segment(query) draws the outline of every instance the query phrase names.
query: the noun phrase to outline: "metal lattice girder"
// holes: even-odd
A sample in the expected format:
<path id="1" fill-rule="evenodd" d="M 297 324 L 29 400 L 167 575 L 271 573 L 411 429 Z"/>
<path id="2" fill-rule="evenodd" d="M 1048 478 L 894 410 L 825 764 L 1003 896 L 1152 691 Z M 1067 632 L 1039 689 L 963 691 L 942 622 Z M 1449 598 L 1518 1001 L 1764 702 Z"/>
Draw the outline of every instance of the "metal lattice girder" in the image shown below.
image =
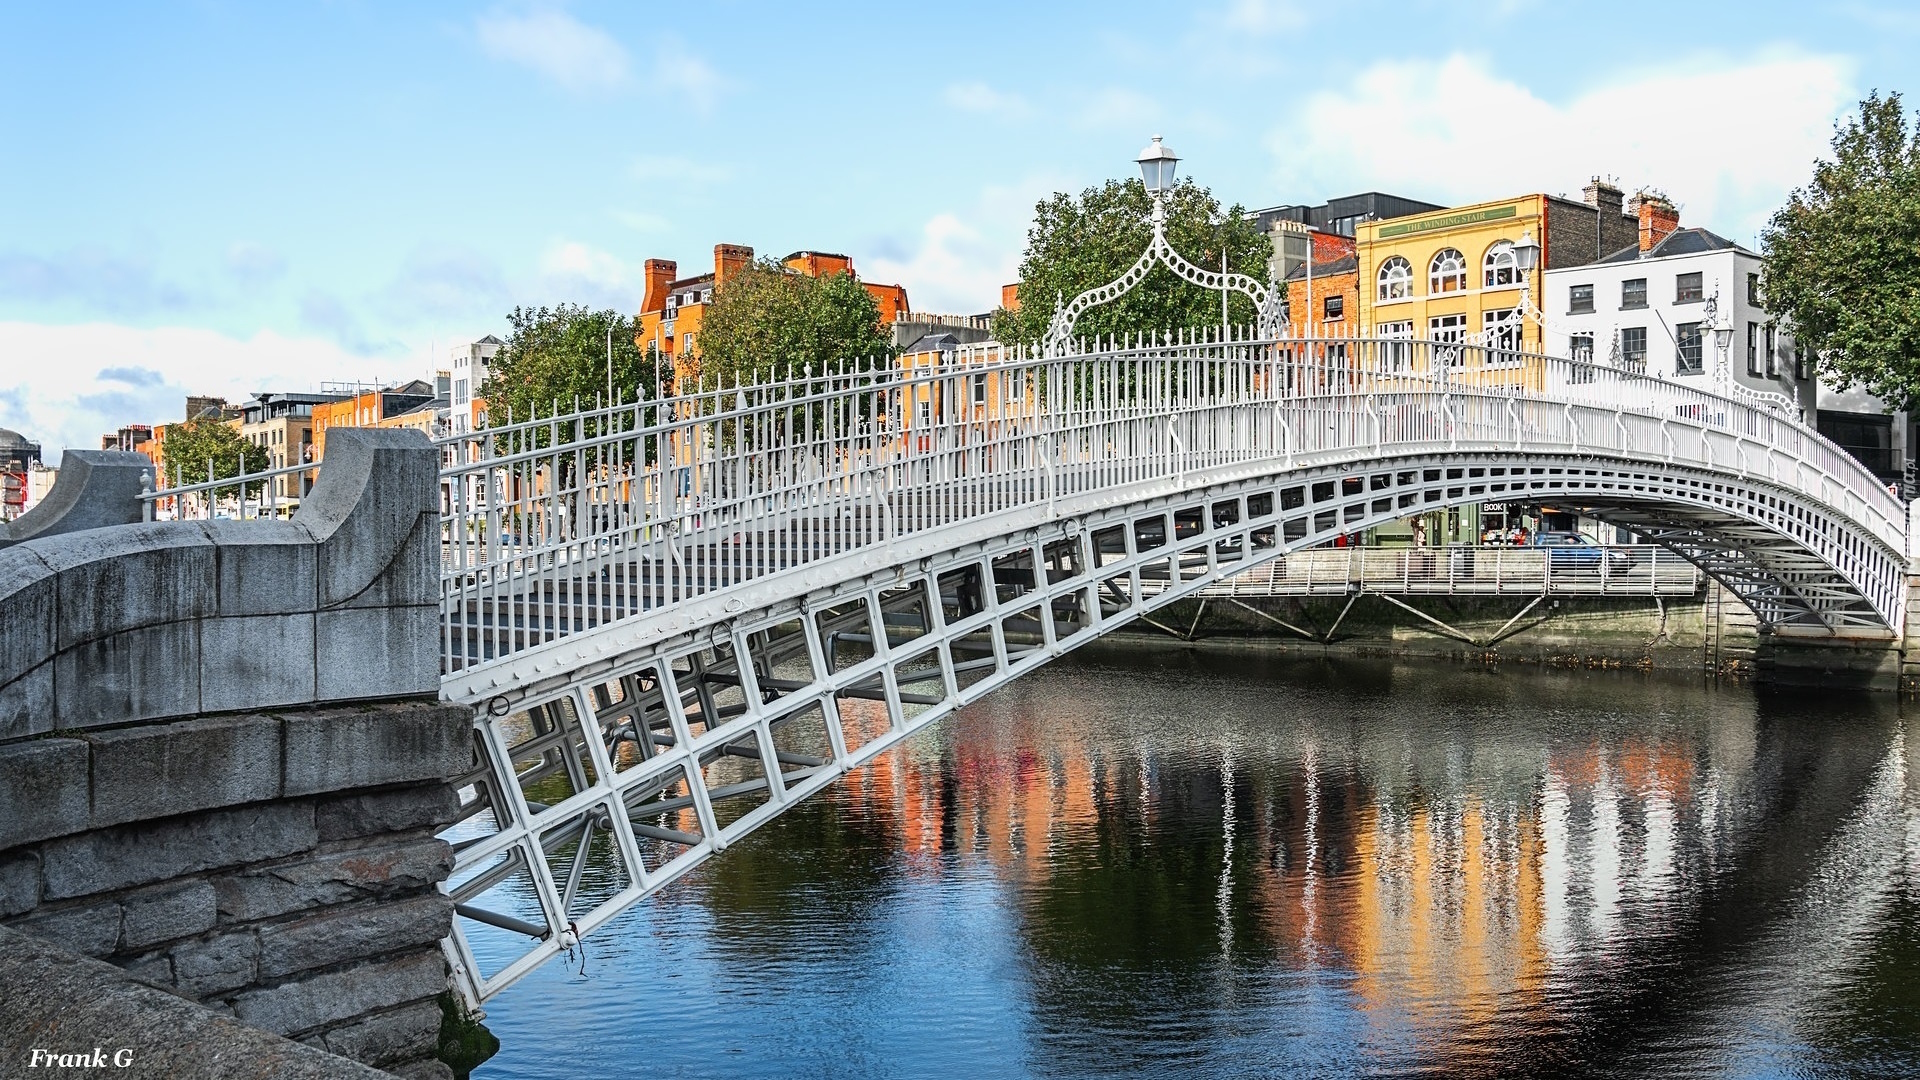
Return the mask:
<path id="1" fill-rule="evenodd" d="M 1720 512 L 1723 501 L 1749 505 L 1778 497 L 1767 485 L 1736 485 L 1697 470 L 1626 461 L 1465 448 L 1336 464 L 1301 463 L 1247 478 L 1196 470 L 1186 493 L 1064 503 L 1059 518 L 944 547 L 931 535 L 860 566 L 835 566 L 640 615 L 602 652 L 570 638 L 564 656 L 538 650 L 520 680 L 477 699 L 476 768 L 462 788 L 466 818 L 451 834 L 460 848 L 452 890 L 461 914 L 449 951 L 475 997 L 490 995 L 778 813 L 948 713 L 1056 655 L 1273 558 L 1424 509 L 1523 497 L 1615 514 L 1616 504 L 1639 508 L 1643 517 L 1609 517 L 1669 544 L 1784 622 L 1874 615 L 1874 604 L 1832 567 L 1769 528 Z M 1840 544 L 1863 535 L 1843 522 L 1816 528 Z"/>

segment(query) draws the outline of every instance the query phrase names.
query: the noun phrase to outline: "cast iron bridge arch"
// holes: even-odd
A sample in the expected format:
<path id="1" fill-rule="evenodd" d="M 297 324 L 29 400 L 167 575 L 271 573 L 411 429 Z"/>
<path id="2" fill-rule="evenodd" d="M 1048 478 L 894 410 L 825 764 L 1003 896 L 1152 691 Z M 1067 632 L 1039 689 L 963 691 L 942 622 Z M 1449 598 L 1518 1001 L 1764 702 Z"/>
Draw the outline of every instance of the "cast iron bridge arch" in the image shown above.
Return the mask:
<path id="1" fill-rule="evenodd" d="M 445 440 L 444 697 L 476 708 L 474 769 L 463 781 L 452 891 L 460 914 L 447 951 L 472 997 L 488 997 L 775 815 L 958 707 L 1115 627 L 1281 554 L 1418 511 L 1484 501 L 1552 502 L 1622 526 L 1681 554 L 1740 595 L 1771 634 L 1891 635 L 1901 628 L 1907 554 L 1906 509 L 1852 458 L 1779 409 L 1601 365 L 1407 340 L 1135 340 L 1037 360 L 982 347 L 909 372 L 852 368 L 534 419 Z"/>

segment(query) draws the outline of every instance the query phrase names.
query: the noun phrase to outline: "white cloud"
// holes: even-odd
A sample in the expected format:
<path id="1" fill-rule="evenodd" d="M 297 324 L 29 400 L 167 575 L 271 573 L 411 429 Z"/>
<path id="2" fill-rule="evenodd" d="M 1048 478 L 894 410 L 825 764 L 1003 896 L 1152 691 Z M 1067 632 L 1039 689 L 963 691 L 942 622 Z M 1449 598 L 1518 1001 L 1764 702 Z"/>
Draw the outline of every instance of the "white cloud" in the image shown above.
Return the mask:
<path id="1" fill-rule="evenodd" d="M 147 329 L 101 323 L 65 326 L 0 321 L 0 354 L 10 374 L 8 391 L 0 394 L 0 426 L 15 429 L 42 443 L 50 461 L 63 449 L 99 447 L 99 436 L 131 423 L 155 424 L 181 420 L 186 394 L 215 394 L 242 401 L 257 390 L 291 391 L 316 389 L 321 381 L 394 379 L 417 376 L 432 366 L 429 356 L 375 358 L 357 355 L 317 338 L 292 338 L 265 331 L 243 340 L 206 329 L 174 327 Z"/>
<path id="2" fill-rule="evenodd" d="M 953 314 L 977 314 L 998 307 L 1001 286 L 1016 280 L 1026 227 L 1036 202 L 1050 192 L 1072 188 L 1067 178 L 1049 175 L 1025 176 L 1012 185 L 992 185 L 982 190 L 971 205 L 959 211 L 944 210 L 932 215 L 913 238 L 889 244 L 895 251 L 864 260 L 860 271 L 863 279 L 905 285 L 913 310 Z"/>
<path id="3" fill-rule="evenodd" d="M 961 111 L 1010 119 L 1020 118 L 1031 114 L 1031 106 L 1019 95 L 996 90 L 982 82 L 973 81 L 949 84 L 943 92 L 943 99 L 950 106 Z"/>
<path id="4" fill-rule="evenodd" d="M 230 246 L 226 256 L 227 268 L 237 278 L 243 281 L 260 282 L 276 279 L 285 273 L 287 266 L 286 259 L 278 251 L 258 243 L 243 241 Z"/>
<path id="5" fill-rule="evenodd" d="M 577 241 L 562 241 L 549 247 L 540 260 L 541 286 L 544 295 L 553 295 L 567 302 L 582 303 L 594 308 L 609 308 L 624 311 L 638 309 L 642 289 L 640 267 L 616 255 Z"/>
<path id="6" fill-rule="evenodd" d="M 603 286 L 624 286 L 632 278 L 628 265 L 617 256 L 576 241 L 567 241 L 555 245 L 546 252 L 541 261 L 541 269 L 549 275 L 575 278 Z"/>
<path id="7" fill-rule="evenodd" d="M 1360 73 L 1350 87 L 1313 94 L 1294 113 L 1300 119 L 1268 135 L 1282 189 L 1303 202 L 1370 188 L 1458 204 L 1532 191 L 1577 193 L 1593 174 L 1615 175 L 1623 188 L 1660 187 L 1682 205 L 1683 223 L 1702 225 L 1749 243 L 1771 210 L 1810 175 L 1812 161 L 1827 149 L 1833 119 L 1852 105 L 1851 66 L 1844 58 L 1777 52 L 1737 61 L 1714 57 L 1679 58 L 1662 72 L 1633 73 L 1556 104 L 1495 73 L 1483 58 L 1454 55 L 1442 61 L 1379 62 Z"/>
<path id="8" fill-rule="evenodd" d="M 731 83 L 703 60 L 689 51 L 675 39 L 664 38 L 660 41 L 651 69 L 652 79 L 657 89 L 677 97 L 703 114 L 710 113 L 721 95 L 731 88 Z"/>
<path id="9" fill-rule="evenodd" d="M 475 32 L 482 50 L 489 55 L 530 69 L 574 92 L 617 89 L 629 82 L 631 66 L 628 51 L 605 31 L 583 24 L 561 11 L 548 10 L 516 15 L 496 11 L 476 18 Z"/>

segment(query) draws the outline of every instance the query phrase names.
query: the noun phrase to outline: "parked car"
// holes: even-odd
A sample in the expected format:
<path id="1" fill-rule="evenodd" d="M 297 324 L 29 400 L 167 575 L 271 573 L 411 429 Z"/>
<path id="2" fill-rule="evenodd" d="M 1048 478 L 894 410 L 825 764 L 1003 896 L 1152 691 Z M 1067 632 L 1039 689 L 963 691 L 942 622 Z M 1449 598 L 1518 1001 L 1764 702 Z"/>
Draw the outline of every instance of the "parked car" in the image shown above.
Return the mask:
<path id="1" fill-rule="evenodd" d="M 1603 564 L 1608 573 L 1625 572 L 1636 563 L 1631 553 L 1601 547 L 1585 535 L 1569 531 L 1543 531 L 1534 537 L 1533 546 L 1547 549 L 1548 564 L 1554 571 L 1567 571 L 1571 570 L 1599 572 Z"/>

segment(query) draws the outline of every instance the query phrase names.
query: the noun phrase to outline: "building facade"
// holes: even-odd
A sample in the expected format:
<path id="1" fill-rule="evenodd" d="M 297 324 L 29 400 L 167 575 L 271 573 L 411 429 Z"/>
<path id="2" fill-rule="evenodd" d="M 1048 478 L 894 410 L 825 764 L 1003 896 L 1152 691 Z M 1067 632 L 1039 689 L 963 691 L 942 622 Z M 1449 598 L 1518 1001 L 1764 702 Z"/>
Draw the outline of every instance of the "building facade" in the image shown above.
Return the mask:
<path id="1" fill-rule="evenodd" d="M 1704 228 L 1680 228 L 1678 212 L 1664 198 L 1640 196 L 1632 202 L 1640 228 L 1636 243 L 1595 262 L 1546 271 L 1542 298 L 1548 352 L 1715 389 L 1722 383 L 1762 395 L 1773 395 L 1811 421 L 1821 433 L 1844 448 L 1889 486 L 1910 487 L 1910 449 L 1914 443 L 1909 417 L 1862 391 L 1839 392 L 1819 382 L 1815 358 L 1794 339 L 1791 325 L 1767 309 L 1761 289 L 1761 256 Z M 1706 312 L 1710 300 L 1717 311 L 1712 321 L 1732 329 L 1728 348 L 1721 354 Z"/>
<path id="2" fill-rule="evenodd" d="M 1590 262 L 1637 241 L 1638 223 L 1624 212 L 1619 189 L 1598 181 L 1587 186 L 1585 203 L 1540 193 L 1355 225 L 1361 327 L 1372 335 L 1538 351 L 1542 344 L 1537 323 L 1518 316 L 1524 290 L 1538 303 L 1544 270 Z M 1524 238 L 1541 245 L 1539 264 L 1530 273 L 1519 270 L 1514 248 Z"/>
<path id="3" fill-rule="evenodd" d="M 458 434 L 485 428 L 487 421 L 486 403 L 480 392 L 491 372 L 491 364 L 504 345 L 502 341 L 490 334 L 476 341 L 454 347 L 449 354 L 450 375 L 447 426 L 451 433 Z"/>
<path id="4" fill-rule="evenodd" d="M 434 384 L 423 380 L 414 380 L 389 387 L 362 391 L 316 406 L 312 414 L 313 460 L 318 461 L 323 458 L 327 430 L 336 427 L 372 427 L 391 426 L 386 423 L 431 403 L 440 396 Z"/>
<path id="5" fill-rule="evenodd" d="M 1334 259 L 1295 267 L 1282 282 L 1286 295 L 1287 334 L 1299 338 L 1350 336 L 1354 333 L 1359 315 L 1359 281 L 1356 255 L 1349 253 Z"/>
<path id="6" fill-rule="evenodd" d="M 1362 221 L 1389 219 L 1444 209 L 1436 204 L 1378 192 L 1368 192 L 1331 199 L 1320 205 L 1292 204 L 1251 211 L 1247 216 L 1272 239 L 1271 281 L 1286 281 L 1310 262 L 1334 262 L 1354 254 L 1356 231 Z"/>
<path id="7" fill-rule="evenodd" d="M 336 403 L 340 396 L 328 394 L 260 392 L 241 406 L 238 429 L 242 439 L 266 452 L 268 469 L 315 463 L 320 459 L 314 432 L 316 410 Z M 272 478 L 270 495 L 276 504 L 292 509 L 307 494 L 317 477 L 317 473 L 307 472 Z"/>
<path id="8" fill-rule="evenodd" d="M 700 325 L 717 289 L 723 288 L 727 280 L 752 264 L 755 249 L 743 245 L 720 244 L 715 247 L 713 272 L 686 278 L 677 278 L 678 266 L 674 260 L 647 259 L 644 266 L 645 289 L 634 342 L 643 352 L 652 349 L 674 361 L 676 379 L 697 379 Z M 859 280 L 851 258 L 842 254 L 798 250 L 780 261 L 788 271 L 818 278 L 842 272 Z M 883 326 L 888 326 L 911 311 L 903 286 L 862 282 L 863 287 L 874 297 Z"/>

